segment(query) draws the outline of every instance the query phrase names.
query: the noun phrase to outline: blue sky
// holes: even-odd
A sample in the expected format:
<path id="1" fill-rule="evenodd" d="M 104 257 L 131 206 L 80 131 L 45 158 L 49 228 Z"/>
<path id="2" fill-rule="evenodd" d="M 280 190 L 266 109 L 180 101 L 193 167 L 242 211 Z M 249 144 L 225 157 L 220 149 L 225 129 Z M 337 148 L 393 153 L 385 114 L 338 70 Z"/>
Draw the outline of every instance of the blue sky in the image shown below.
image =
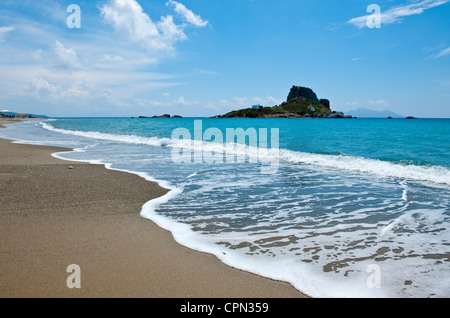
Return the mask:
<path id="1" fill-rule="evenodd" d="M 450 117 L 450 0 L 369 0 L 162 0 L 41 0 L 1 0 L 0 5 L 0 109 L 60 116 L 128 116 L 169 114 L 187 116 L 212 116 L 257 104 L 273 106 L 285 100 L 292 85 L 311 87 L 320 98 L 330 98 L 332 109 L 346 111 L 359 108 L 386 110 L 419 117 Z M 74 11 L 66 12 L 71 3 L 80 7 L 81 28 L 69 28 L 66 21 Z M 368 28 L 367 21 L 374 12 L 366 10 L 373 3 L 380 8 L 380 28 Z"/>

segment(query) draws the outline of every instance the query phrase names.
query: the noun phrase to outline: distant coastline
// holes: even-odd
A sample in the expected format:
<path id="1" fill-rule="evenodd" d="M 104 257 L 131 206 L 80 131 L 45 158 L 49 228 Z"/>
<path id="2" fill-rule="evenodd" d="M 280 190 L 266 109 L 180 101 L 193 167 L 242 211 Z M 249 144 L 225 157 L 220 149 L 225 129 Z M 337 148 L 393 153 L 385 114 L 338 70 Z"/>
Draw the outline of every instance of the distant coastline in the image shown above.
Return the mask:
<path id="1" fill-rule="evenodd" d="M 141 116 L 137 117 L 140 119 L 151 118 L 182 118 L 182 116 L 176 115 L 172 116 L 169 114 L 165 114 L 163 115 L 162 115 L 158 116 L 160 115 L 150 116 L 152 117 L 148 116 Z M 134 118 L 136 117 L 132 117 L 130 118 Z"/>
<path id="2" fill-rule="evenodd" d="M 27 113 L 19 113 L 8 110 L 4 110 L 0 111 L 0 118 L 15 118 L 24 119 L 28 118 L 31 119 L 35 118 L 36 119 L 47 119 L 50 117 L 43 115 L 39 115 Z"/>

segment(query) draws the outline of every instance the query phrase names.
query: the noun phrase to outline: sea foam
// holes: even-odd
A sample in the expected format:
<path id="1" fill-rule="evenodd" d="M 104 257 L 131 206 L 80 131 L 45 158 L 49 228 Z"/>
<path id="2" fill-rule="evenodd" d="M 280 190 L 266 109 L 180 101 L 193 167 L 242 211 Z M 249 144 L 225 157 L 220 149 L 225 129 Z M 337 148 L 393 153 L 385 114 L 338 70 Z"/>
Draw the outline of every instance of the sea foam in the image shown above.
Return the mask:
<path id="1" fill-rule="evenodd" d="M 429 257 L 440 257 L 442 241 L 448 242 L 449 231 L 441 227 L 449 222 L 444 201 L 439 208 L 430 203 L 428 208 L 418 209 L 417 184 L 427 183 L 433 187 L 449 189 L 449 168 L 437 166 L 417 166 L 351 156 L 317 154 L 281 149 L 277 152 L 265 154 L 289 163 L 290 177 L 299 172 L 302 182 L 299 188 L 312 189 L 292 198 L 288 190 L 284 197 L 274 193 L 272 201 L 264 194 L 242 210 L 237 204 L 225 214 L 215 215 L 209 220 L 189 201 L 183 201 L 187 207 L 177 206 L 177 197 L 183 197 L 183 187 L 173 186 L 169 182 L 153 179 L 150 174 L 129 170 L 113 169 L 137 174 L 150 181 L 155 181 L 170 191 L 166 195 L 146 203 L 140 214 L 171 232 L 177 242 L 190 248 L 215 255 L 225 264 L 271 278 L 289 282 L 298 289 L 311 296 L 320 297 L 379 297 L 448 295 L 448 267 L 446 262 L 436 265 L 436 260 Z M 40 125 L 50 131 L 92 139 L 139 145 L 209 151 L 225 154 L 227 145 L 207 142 L 197 143 L 186 140 L 173 140 L 165 138 L 110 134 L 59 129 L 46 122 Z M 219 186 L 233 185 L 234 180 L 232 174 L 204 173 L 202 169 L 193 173 L 190 169 L 186 179 L 201 187 L 198 192 L 214 192 Z M 236 246 L 243 242 L 256 243 L 265 248 L 264 243 L 271 236 L 279 237 L 278 241 L 269 241 L 282 243 L 279 248 L 270 248 L 276 257 L 260 254 L 245 255 L 248 249 L 228 249 L 216 243 L 226 241 Z M 364 260 L 369 255 L 389 257 L 379 263 L 383 272 L 382 289 L 368 289 L 366 268 L 374 263 L 373 259 Z M 343 252 L 356 263 L 350 267 L 349 277 L 322 270 L 323 266 L 337 262 L 332 256 Z M 220 235 L 206 235 L 193 229 L 192 221 L 197 218 L 200 224 L 213 223 L 217 227 L 227 227 Z M 161 213 L 173 199 L 173 209 L 179 214 L 183 208 L 196 212 L 185 223 Z M 261 218 L 255 227 L 247 226 L 232 232 L 233 219 L 239 222 L 246 214 L 255 219 L 257 210 L 261 210 Z M 250 178 L 238 180 L 244 188 L 260 188 L 268 178 L 256 174 Z M 244 153 L 249 156 L 259 156 L 260 148 L 240 146 L 234 149 L 235 153 Z M 393 195 L 373 205 L 374 191 L 379 188 Z M 313 262 L 309 264 L 284 255 L 290 250 L 301 251 L 301 259 L 308 259 Z M 241 203 L 242 187 L 230 194 L 228 187 L 224 196 L 228 202 L 232 196 L 238 194 L 237 201 Z M 309 203 L 320 203 L 319 211 L 327 214 L 311 215 Z M 382 219 L 373 224 L 366 222 L 366 218 L 378 217 L 392 213 L 390 218 Z M 282 246 L 293 235 L 299 237 L 298 244 Z M 372 185 L 368 191 L 365 184 L 355 188 L 356 180 L 366 180 Z M 213 194 L 209 208 L 220 205 L 219 197 Z M 272 216 L 267 215 L 266 207 L 277 207 Z M 405 286 L 405 277 L 412 277 L 413 285 Z M 360 205 L 352 210 L 342 209 L 349 205 Z M 298 214 L 285 224 L 283 220 L 293 216 L 293 211 Z M 92 163 L 103 164 L 102 160 L 85 160 Z M 304 183 L 309 172 L 312 183 Z M 303 205 L 294 205 L 288 200 L 295 200 Z M 383 254 L 379 254 L 380 248 L 389 250 Z M 401 290 L 394 290 L 389 286 L 400 286 Z M 319 178 L 324 170 L 327 178 Z M 366 236 L 364 244 L 358 242 Z M 326 246 L 332 246 L 336 249 L 329 250 Z M 198 194 L 191 191 L 187 196 Z M 107 168 L 112 169 L 111 164 L 106 164 Z M 425 189 L 424 200 L 428 197 Z M 87 149 L 77 149 L 82 152 Z"/>
<path id="2" fill-rule="evenodd" d="M 233 155 L 240 156 L 246 156 L 250 158 L 257 158 L 262 162 L 269 162 L 276 160 L 294 163 L 305 164 L 333 169 L 343 170 L 373 175 L 384 178 L 395 178 L 427 182 L 448 186 L 450 186 L 450 169 L 447 167 L 432 165 L 428 166 L 409 165 L 405 164 L 353 156 L 318 154 L 295 151 L 284 149 L 268 149 L 251 146 L 241 145 L 235 145 L 231 147 L 225 143 L 219 143 L 203 141 L 184 140 L 154 137 L 145 137 L 133 135 L 123 135 L 104 133 L 89 131 L 88 132 L 62 129 L 56 128 L 47 122 L 41 122 L 42 127 L 48 130 L 60 133 L 88 138 L 135 144 L 183 149 L 189 149 L 195 152 L 227 154 L 231 151 Z"/>

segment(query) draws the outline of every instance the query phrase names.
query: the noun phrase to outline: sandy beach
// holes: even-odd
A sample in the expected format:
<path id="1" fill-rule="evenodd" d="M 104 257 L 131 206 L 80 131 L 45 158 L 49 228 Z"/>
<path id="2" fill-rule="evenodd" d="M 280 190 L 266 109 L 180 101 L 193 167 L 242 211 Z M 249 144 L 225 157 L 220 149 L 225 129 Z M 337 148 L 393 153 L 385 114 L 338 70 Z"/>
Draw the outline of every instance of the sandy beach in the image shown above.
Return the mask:
<path id="1" fill-rule="evenodd" d="M 148 201 L 165 194 L 166 190 L 135 175 L 108 170 L 104 166 L 65 161 L 51 157 L 51 153 L 67 151 L 71 149 L 15 144 L 0 138 L 0 298 L 28 298 L 32 297 L 55 298 L 103 298 L 107 297 L 120 298 L 134 297 L 141 298 L 294 298 L 306 297 L 288 284 L 275 281 L 235 269 L 223 264 L 214 256 L 191 250 L 176 243 L 171 234 L 140 216 L 141 207 Z M 81 288 L 69 289 L 66 283 L 68 276 L 67 267 L 72 264 L 80 265 Z M 12 121 L 0 119 L 0 125 Z"/>

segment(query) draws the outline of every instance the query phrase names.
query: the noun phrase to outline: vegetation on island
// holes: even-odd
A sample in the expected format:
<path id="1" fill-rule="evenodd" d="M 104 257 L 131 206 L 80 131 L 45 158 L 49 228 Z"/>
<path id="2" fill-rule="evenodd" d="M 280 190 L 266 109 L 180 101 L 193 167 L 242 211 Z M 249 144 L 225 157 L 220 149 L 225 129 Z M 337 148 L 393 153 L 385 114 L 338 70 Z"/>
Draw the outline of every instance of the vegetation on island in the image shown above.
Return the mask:
<path id="1" fill-rule="evenodd" d="M 309 88 L 298 86 L 293 86 L 286 101 L 278 105 L 270 107 L 263 107 L 263 106 L 247 108 L 230 112 L 221 116 L 215 116 L 218 118 L 345 118 L 345 117 L 349 118 L 352 116 L 345 116 L 344 113 L 332 111 L 330 107 L 330 101 L 327 99 L 318 99 L 316 94 Z"/>

